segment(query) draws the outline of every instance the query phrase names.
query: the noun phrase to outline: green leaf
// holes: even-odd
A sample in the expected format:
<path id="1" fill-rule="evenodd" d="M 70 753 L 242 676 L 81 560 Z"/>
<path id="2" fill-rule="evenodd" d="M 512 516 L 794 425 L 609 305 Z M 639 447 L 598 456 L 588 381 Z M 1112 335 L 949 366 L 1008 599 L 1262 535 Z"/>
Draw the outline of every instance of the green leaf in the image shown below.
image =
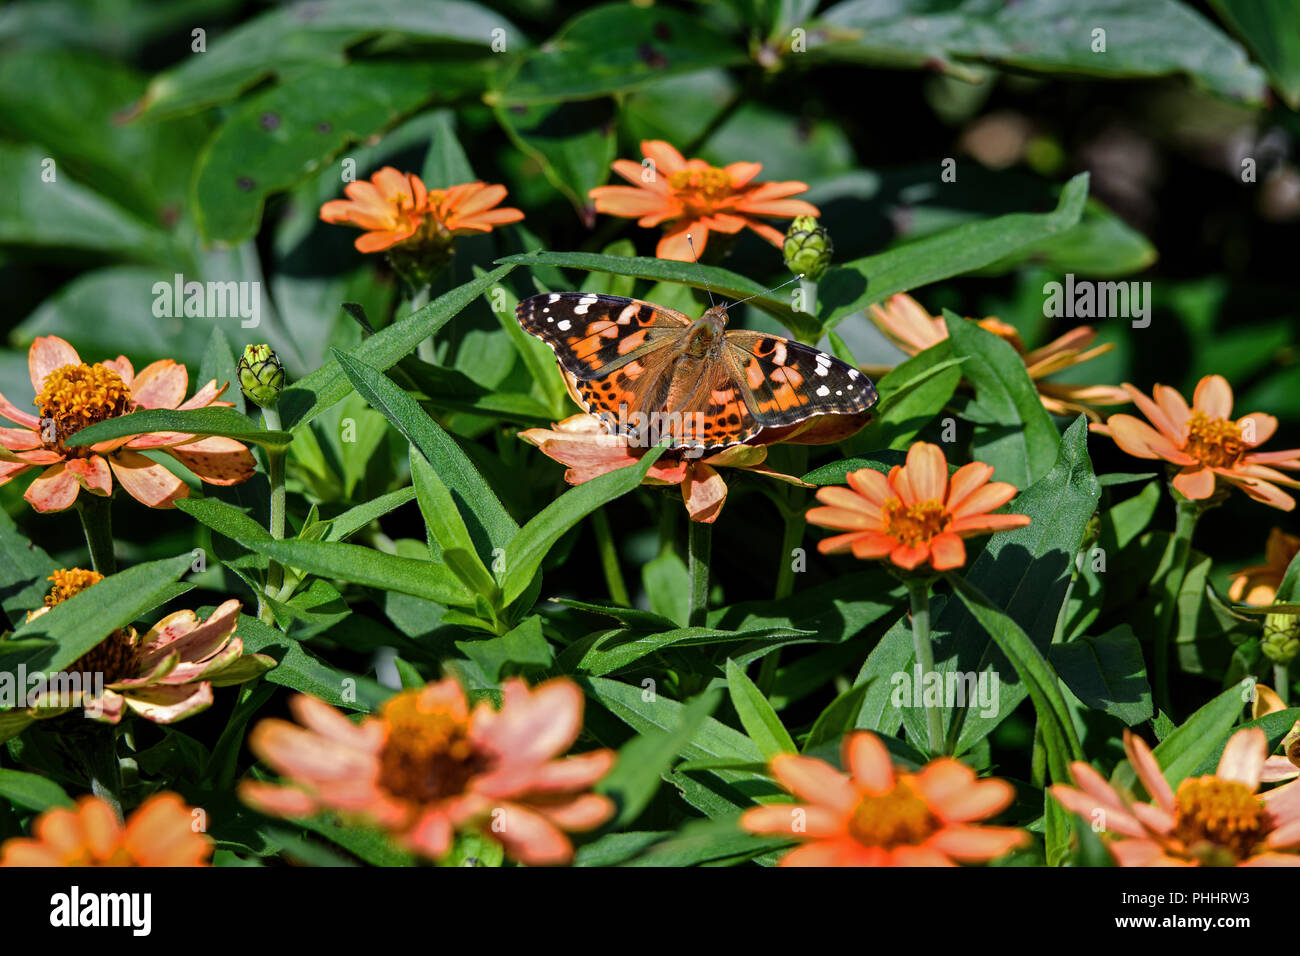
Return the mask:
<path id="1" fill-rule="evenodd" d="M 374 0 L 361 8 L 351 0 L 313 0 L 275 8 L 211 39 L 210 50 L 182 58 L 179 65 L 156 77 L 136 110 L 154 120 L 199 109 L 230 100 L 271 75 L 284 75 L 313 67 L 341 67 L 345 62 L 344 51 L 380 33 L 400 34 L 415 39 L 442 40 L 489 47 L 498 28 L 509 49 L 525 48 L 528 39 L 501 16 L 478 4 L 456 0 Z"/>
<path id="2" fill-rule="evenodd" d="M 1026 686 L 1038 716 L 1038 722 L 1051 755 L 1052 777 L 1058 782 L 1066 782 L 1070 779 L 1067 768 L 1070 761 L 1084 759 L 1083 750 L 1056 676 L 1042 654 L 1016 622 L 990 602 L 988 598 L 960 576 L 950 571 L 946 576 L 961 601 L 1007 657 Z"/>
<path id="3" fill-rule="evenodd" d="M 0 210 L 0 243 L 55 250 L 76 249 L 104 253 L 170 269 L 186 262 L 170 236 L 77 182 L 66 170 L 53 167 L 56 179 L 45 183 L 41 178 L 48 165 L 46 152 L 33 145 L 0 144 L 0 175 L 6 183 L 35 183 L 31 188 L 10 188 Z"/>
<path id="4" fill-rule="evenodd" d="M 72 800 L 58 783 L 42 775 L 9 769 L 0 769 L 0 797 L 8 800 L 11 805 L 37 812 L 42 812 L 52 807 L 70 807 L 74 805 Z"/>
<path id="5" fill-rule="evenodd" d="M 451 494 L 427 460 L 415 446 L 411 446 L 409 457 L 413 481 L 417 492 L 420 509 L 430 534 L 437 543 L 443 560 L 471 591 L 481 595 L 493 604 L 499 597 L 499 588 L 479 558 L 467 527 L 461 517 Z"/>
<path id="6" fill-rule="evenodd" d="M 748 734 L 758 745 L 765 758 L 769 759 L 783 753 L 797 753 L 797 749 L 792 739 L 769 702 L 757 687 L 734 661 L 727 659 L 726 674 L 731 702 Z"/>
<path id="7" fill-rule="evenodd" d="M 493 307 L 492 311 L 531 374 L 536 389 L 543 397 L 551 418 L 560 419 L 567 404 L 567 389 L 557 363 L 554 353 L 548 345 L 525 331 L 515 317 L 518 300 L 502 283 L 487 292 L 490 300 L 500 299 L 500 307 Z M 485 272 L 476 266 L 475 277 L 481 276 Z"/>
<path id="8" fill-rule="evenodd" d="M 1099 636 L 1086 635 L 1068 643 L 1051 645 L 1047 658 L 1068 688 L 1087 706 L 1118 718 L 1131 727 L 1150 719 L 1154 715 L 1151 694 L 1140 644 L 1129 625 L 1121 624 Z"/>
<path id="9" fill-rule="evenodd" d="M 1258 728 L 1265 733 L 1268 753 L 1272 754 L 1300 718 L 1300 707 L 1291 707 L 1281 711 L 1276 711 L 1243 723 L 1233 729 L 1233 734 L 1245 729 Z M 1203 756 L 1199 765 L 1189 772 L 1187 776 L 1198 776 L 1215 773 L 1230 735 Z"/>
<path id="10" fill-rule="evenodd" d="M 41 670 L 51 673 L 63 670 L 97 645 L 114 630 L 127 626 L 145 612 L 157 606 L 162 596 L 172 594 L 174 583 L 191 567 L 192 557 L 188 552 L 181 556 L 147 562 L 110 576 L 57 605 L 44 614 L 20 625 L 12 635 L 15 641 L 41 637 L 53 642 L 42 647 L 5 653 L 0 643 L 0 672 L 11 671 L 21 663 L 30 671 Z"/>
<path id="11" fill-rule="evenodd" d="M 177 432 L 201 437 L 222 436 L 271 448 L 283 448 L 291 442 L 293 436 L 286 432 L 263 430 L 258 424 L 233 408 L 223 407 L 211 407 L 191 410 L 155 409 L 143 409 L 89 426 L 77 432 L 65 441 L 67 445 L 84 446 L 126 436 L 157 432 Z"/>
<path id="12" fill-rule="evenodd" d="M 505 548 L 504 560 L 505 566 L 500 578 L 504 604 L 509 605 L 525 591 L 549 551 L 562 535 L 597 508 L 635 489 L 662 452 L 663 445 L 646 450 L 637 463 L 600 476 L 568 490 L 527 523 Z"/>
<path id="13" fill-rule="evenodd" d="M 769 295 L 769 290 L 751 280 L 722 268 L 664 259 L 575 252 L 551 252 L 541 251 L 508 256 L 495 261 L 501 264 L 532 266 L 557 266 L 678 284 L 702 290 L 711 288 L 715 296 L 732 300 L 749 299 L 748 303 L 772 315 L 798 336 L 811 335 L 815 338 L 820 334 L 816 323 L 805 313 L 794 311 L 788 300 Z"/>
<path id="14" fill-rule="evenodd" d="M 505 547 L 517 534 L 518 526 L 505 510 L 499 499 L 455 441 L 424 411 L 412 397 L 376 368 L 370 366 L 357 357 L 358 349 L 353 353 L 335 352 L 336 360 L 357 391 L 399 431 L 429 462 L 451 494 L 461 517 L 471 516 L 475 521 L 469 531 L 479 553 Z"/>
<path id="15" fill-rule="evenodd" d="M 862 710 L 870 684 L 870 679 L 860 682 L 839 695 L 823 710 L 814 723 L 803 746 L 804 753 L 840 739 L 855 729 L 858 717 Z"/>
<path id="16" fill-rule="evenodd" d="M 1212 92 L 1230 99 L 1258 103 L 1262 94 L 1262 77 L 1240 48 L 1195 10 L 1175 0 L 1149 0 L 1139 5 L 1120 0 L 1076 0 L 1065 8 L 1047 0 L 1001 5 L 968 0 L 936 5 L 919 0 L 883 5 L 867 0 L 850 0 L 825 11 L 824 24 L 830 43 L 809 46 L 813 57 L 841 59 L 895 67 L 936 67 L 973 81 L 980 75 L 972 67 L 989 62 L 1009 70 L 1119 78 L 1185 75 Z M 1098 27 L 1105 29 L 1105 50 L 1094 49 Z"/>
<path id="17" fill-rule="evenodd" d="M 429 190 L 445 189 L 452 186 L 477 181 L 472 167 L 456 135 L 453 112 L 442 110 L 432 114 L 432 136 L 421 174 L 421 179 Z"/>
<path id="18" fill-rule="evenodd" d="M 917 435 L 950 401 L 962 379 L 962 358 L 952 358 L 951 343 L 941 342 L 898 365 L 875 384 L 881 397 L 871 424 L 854 440 L 855 447 L 884 448 L 906 450 Z"/>
<path id="19" fill-rule="evenodd" d="M 615 818 L 607 825 L 611 828 L 626 827 L 637 819 L 659 789 L 663 775 L 700 729 L 716 708 L 720 698 L 719 691 L 699 695 L 678 711 L 679 721 L 675 726 L 665 729 L 650 729 L 639 734 L 621 748 L 613 769 L 597 783 L 595 790 L 614 800 L 618 808 Z"/>
<path id="20" fill-rule="evenodd" d="M 418 343 L 429 337 L 512 270 L 514 265 L 504 265 L 452 290 L 422 308 L 367 337 L 348 353 L 350 357 L 379 371 L 390 368 L 415 349 Z M 282 393 L 278 407 L 286 428 L 297 429 L 346 396 L 353 387 L 337 361 L 331 361 L 292 384 Z"/>
<path id="21" fill-rule="evenodd" d="M 997 423 L 976 425 L 972 452 L 974 457 L 995 467 L 995 479 L 1012 483 L 1023 490 L 1050 470 L 1056 459 L 1060 436 L 1050 416 L 1044 408 L 1022 358 L 1008 342 L 970 322 L 944 310 L 953 356 L 963 360 L 962 374 L 974 385 L 977 403 Z"/>
<path id="22" fill-rule="evenodd" d="M 576 678 L 593 699 L 641 734 L 656 730 L 672 732 L 683 723 L 686 706 L 649 690 L 608 679 L 607 678 Z M 746 763 L 763 763 L 764 758 L 757 745 L 747 736 L 708 716 L 679 753 L 689 759 L 734 759 Z M 770 784 L 754 773 L 720 770 L 715 774 L 727 783 L 738 784 L 760 782 L 770 792 Z"/>
<path id="23" fill-rule="evenodd" d="M 6 512 L 0 508 L 0 592 L 3 596 L 0 605 L 12 621 L 18 621 L 27 610 L 40 606 L 49 587 L 48 575 L 60 566 L 41 548 L 26 538 Z"/>
<path id="24" fill-rule="evenodd" d="M 1050 472 L 1012 501 L 1011 510 L 1032 518 L 1029 526 L 995 534 L 968 570 L 967 580 L 984 593 L 1029 635 L 1035 647 L 1044 653 L 1052 639 L 1074 559 L 1101 494 L 1087 454 L 1087 421 L 1080 415 L 1062 437 L 1057 463 Z M 970 662 L 979 661 L 979 670 L 1005 671 L 1005 660 L 957 601 L 934 618 L 936 635 L 941 639 L 935 656 L 941 670 L 969 669 Z M 963 752 L 984 737 L 1025 698 L 1026 688 L 1004 680 L 1000 687 L 998 713 L 990 718 L 969 709 L 963 715 L 957 752 Z M 946 633 L 953 635 L 950 641 L 941 638 Z"/>
<path id="25" fill-rule="evenodd" d="M 567 197 L 581 217 L 589 224 L 595 223 L 595 203 L 588 195 L 590 190 L 605 183 L 611 163 L 616 157 L 617 131 L 612 103 L 565 103 L 497 106 L 494 111 L 498 122 L 521 153 L 539 166 L 547 181 Z"/>
<path id="26" fill-rule="evenodd" d="M 1290 0 L 1210 0 L 1210 4 L 1224 22 L 1243 40 L 1267 71 L 1275 89 L 1292 110 L 1300 110 L 1300 7 Z"/>
<path id="27" fill-rule="evenodd" d="M 575 100 L 632 90 L 666 78 L 715 67 L 740 64 L 747 59 L 745 51 L 698 16 L 661 6 L 641 7 L 624 4 L 606 4 L 584 12 L 569 22 L 558 34 L 525 59 L 509 79 L 498 99 L 507 108 L 530 103 Z"/>
<path id="28" fill-rule="evenodd" d="M 1245 701 L 1242 687 L 1234 685 L 1204 705 L 1153 749 L 1153 753 L 1171 787 L 1175 789 L 1213 754 L 1220 751 L 1242 711 Z M 1134 789 L 1139 787 L 1135 770 L 1127 760 L 1117 766 L 1111 777 L 1112 784 L 1119 788 Z"/>
<path id="29" fill-rule="evenodd" d="M 329 520 L 324 540 L 331 541 L 341 541 L 367 526 L 373 521 L 415 499 L 416 491 L 414 487 L 406 487 L 353 507 Z"/>
<path id="30" fill-rule="evenodd" d="M 551 665 L 554 655 L 551 646 L 543 635 L 541 618 L 535 615 L 527 618 L 513 629 L 500 637 L 474 641 L 457 641 L 456 646 L 466 657 L 478 664 L 493 681 L 499 680 L 503 667 L 507 664 L 516 664 L 526 668 L 543 669 Z"/>
<path id="31" fill-rule="evenodd" d="M 291 567 L 326 578 L 341 580 L 364 586 L 399 592 L 443 604 L 465 605 L 472 604 L 472 595 L 456 576 L 445 567 L 437 563 L 389 554 L 350 543 L 294 540 L 259 540 L 244 542 L 249 548 Z"/>
<path id="32" fill-rule="evenodd" d="M 252 617 L 241 614 L 237 630 L 247 652 L 268 654 L 280 663 L 264 675 L 264 679 L 274 684 L 290 688 L 319 698 L 334 706 L 356 711 L 373 711 L 391 695 L 392 691 L 368 678 L 337 669 L 321 660 L 296 640 Z"/>
<path id="33" fill-rule="evenodd" d="M 1016 213 L 962 226 L 911 243 L 829 269 L 819 284 L 820 318 L 825 329 L 832 328 L 845 317 L 892 295 L 988 266 L 1020 248 L 1073 227 L 1082 216 L 1088 187 L 1088 174 L 1081 173 L 1066 183 L 1055 211 L 1043 214 Z"/>
<path id="34" fill-rule="evenodd" d="M 207 240 L 236 244 L 254 236 L 261 222 L 263 206 L 268 196 L 289 188 L 321 168 L 348 146 L 386 130 L 434 96 L 444 99 L 477 87 L 473 73 L 456 63 L 404 62 L 400 63 L 354 63 L 342 69 L 333 66 L 297 75 L 283 84 L 242 103 L 207 143 L 197 163 L 193 193 L 197 222 Z"/>
<path id="35" fill-rule="evenodd" d="M 272 541 L 269 531 L 255 520 L 234 506 L 215 498 L 202 498 L 188 497 L 176 501 L 177 509 L 191 516 L 210 529 L 246 546 L 249 541 Z"/>
<path id="36" fill-rule="evenodd" d="M 566 670 L 578 671 L 595 676 L 602 676 L 621 669 L 649 655 L 671 647 L 761 641 L 789 637 L 815 639 L 817 631 L 797 628 L 787 623 L 771 625 L 753 624 L 736 631 L 707 627 L 675 627 L 650 633 L 630 628 L 598 632 L 574 643 L 566 650 L 561 660 Z"/>

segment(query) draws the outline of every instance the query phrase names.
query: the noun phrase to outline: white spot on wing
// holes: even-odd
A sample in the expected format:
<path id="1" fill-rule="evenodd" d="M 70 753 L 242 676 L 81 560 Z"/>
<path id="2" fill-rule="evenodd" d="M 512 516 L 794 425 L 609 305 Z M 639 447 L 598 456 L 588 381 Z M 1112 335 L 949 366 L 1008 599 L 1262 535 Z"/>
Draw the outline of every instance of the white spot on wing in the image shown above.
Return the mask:
<path id="1" fill-rule="evenodd" d="M 597 297 L 593 295 L 587 295 L 581 297 L 574 309 L 575 314 L 584 315 L 586 314 L 590 306 L 598 301 Z"/>
<path id="2" fill-rule="evenodd" d="M 557 328 L 561 331 L 567 331 L 571 328 L 571 323 L 569 319 L 564 319 L 557 324 Z"/>
<path id="3" fill-rule="evenodd" d="M 819 397 L 826 397 L 829 393 L 830 389 L 826 386 L 822 386 L 817 389 L 815 394 Z"/>

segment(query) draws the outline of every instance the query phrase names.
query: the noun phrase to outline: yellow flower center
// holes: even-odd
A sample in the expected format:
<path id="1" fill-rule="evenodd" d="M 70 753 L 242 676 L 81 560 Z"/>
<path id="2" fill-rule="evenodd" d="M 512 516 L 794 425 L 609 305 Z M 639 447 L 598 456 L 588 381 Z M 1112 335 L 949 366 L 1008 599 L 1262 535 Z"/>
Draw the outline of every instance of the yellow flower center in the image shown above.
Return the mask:
<path id="1" fill-rule="evenodd" d="M 888 849 L 904 845 L 919 845 L 940 828 L 940 824 L 927 805 L 904 779 L 899 779 L 893 789 L 886 794 L 875 796 L 864 796 L 854 810 L 848 825 L 849 833 L 864 845 Z"/>
<path id="2" fill-rule="evenodd" d="M 381 752 L 379 781 L 382 787 L 394 795 L 418 803 L 428 803 L 462 794 L 470 779 L 488 769 L 492 761 L 468 737 L 468 725 L 447 713 L 420 710 L 418 691 L 399 693 L 383 706 L 383 715 L 388 725 L 388 732 Z"/>
<path id="3" fill-rule="evenodd" d="M 53 607 L 83 591 L 87 588 L 103 579 L 103 575 L 95 571 L 77 568 L 55 570 L 47 579 L 54 584 L 44 600 L 45 607 Z"/>
<path id="4" fill-rule="evenodd" d="M 1186 844 L 1191 854 L 1207 865 L 1233 865 L 1246 858 L 1267 834 L 1268 826 L 1262 801 L 1244 784 L 1212 776 L 1184 779 L 1177 791 L 1174 836 Z"/>
<path id="5" fill-rule="evenodd" d="M 99 363 L 92 365 L 83 363 L 76 365 L 65 365 L 55 369 L 46 376 L 41 390 L 33 402 L 40 411 L 42 441 L 47 448 L 61 447 L 63 441 L 83 428 L 126 413 L 131 401 L 129 390 L 117 372 Z M 76 451 L 89 455 L 89 448 Z"/>
<path id="6" fill-rule="evenodd" d="M 890 498 L 882 507 L 883 522 L 886 534 L 909 546 L 914 546 L 928 542 L 946 530 L 952 519 L 941 502 L 932 499 L 905 506 L 898 498 Z"/>
<path id="7" fill-rule="evenodd" d="M 1243 441 L 1241 428 L 1234 422 L 1218 418 L 1211 419 L 1203 412 L 1196 410 L 1188 421 L 1188 438 L 1183 449 L 1185 453 L 1195 458 L 1203 464 L 1212 467 L 1231 467 L 1240 459 L 1246 447 Z"/>
<path id="8" fill-rule="evenodd" d="M 682 169 L 668 176 L 669 185 L 683 202 L 698 207 L 707 208 L 728 197 L 735 191 L 732 177 L 723 169 L 710 167 L 705 169 Z"/>

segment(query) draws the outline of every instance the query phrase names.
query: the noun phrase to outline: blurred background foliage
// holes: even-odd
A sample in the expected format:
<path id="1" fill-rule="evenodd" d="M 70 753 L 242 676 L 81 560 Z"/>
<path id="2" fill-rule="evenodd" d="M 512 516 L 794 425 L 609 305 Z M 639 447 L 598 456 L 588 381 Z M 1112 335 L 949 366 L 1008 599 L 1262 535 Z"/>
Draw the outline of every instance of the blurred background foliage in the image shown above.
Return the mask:
<path id="1" fill-rule="evenodd" d="M 1287 0 L 1020 0 L 734 0 L 711 3 L 436 2 L 432 0 L 320 0 L 280 5 L 230 0 L 29 0 L 0 7 L 0 274 L 6 293 L 0 389 L 20 406 L 30 399 L 25 350 L 36 335 L 63 335 L 91 362 L 125 352 L 135 364 L 175 357 L 197 378 L 215 324 L 234 348 L 269 340 L 296 379 L 361 338 L 362 328 L 340 305 L 359 302 L 375 327 L 389 322 L 401 291 L 383 262 L 354 252 L 351 233 L 318 222 L 320 203 L 341 195 L 341 163 L 354 160 L 357 179 L 386 164 L 422 173 L 431 188 L 475 178 L 506 184 L 523 225 L 463 242 L 439 292 L 465 281 L 501 255 L 537 248 L 652 254 L 657 233 L 593 213 L 587 191 L 607 181 L 612 158 L 640 158 L 639 140 L 658 137 L 711 162 L 761 161 L 764 179 L 803 180 L 834 238 L 838 264 L 1002 213 L 1050 211 L 1069 176 L 1090 172 L 1090 200 L 1079 226 L 975 273 L 913 291 L 930 312 L 1002 317 L 1036 347 L 1076 324 L 1044 317 L 1043 285 L 1066 275 L 1151 281 L 1153 321 L 1141 330 L 1118 318 L 1097 321 L 1101 340 L 1117 348 L 1068 376 L 1086 382 L 1167 383 L 1189 394 L 1200 376 L 1216 371 L 1231 380 L 1243 411 L 1260 408 L 1283 420 L 1277 448 L 1300 443 L 1300 337 L 1294 261 L 1300 227 L 1300 6 Z M 501 322 L 480 299 L 440 334 L 437 357 L 463 400 L 440 408 L 515 515 L 532 515 L 561 488 L 559 469 L 511 436 L 512 429 L 546 421 L 545 413 L 498 416 L 473 409 L 484 390 L 529 394 L 532 379 Z M 326 515 L 406 483 L 406 444 L 354 395 L 322 416 L 292 453 L 292 515 L 316 503 Z M 727 603 L 771 595 L 778 521 L 771 504 L 741 478 L 719 523 L 713 575 Z M 236 319 L 155 318 L 152 287 L 179 272 L 189 279 L 263 283 L 261 327 L 245 330 Z M 1197 548 L 1216 556 L 1216 578 L 1261 554 L 1271 518 L 1295 532 L 1294 522 L 1238 496 L 1204 520 Z M 645 489 L 609 510 L 628 568 L 673 578 L 682 570 L 660 553 L 658 494 Z M 125 515 L 134 502 L 118 502 L 117 532 L 127 560 L 173 554 L 204 543 L 206 533 L 180 512 Z M 16 481 L 0 490 L 4 510 L 61 564 L 82 561 L 77 520 L 31 514 Z M 559 544 L 546 585 L 556 593 L 582 593 L 599 571 L 586 529 Z M 725 263 L 730 270 L 773 285 L 788 278 L 776 250 L 747 234 Z M 859 311 L 835 327 L 862 364 L 889 365 L 901 358 Z M 386 644 L 383 628 L 420 629 L 421 601 L 387 594 L 368 638 L 353 636 L 354 650 Z M 413 503 L 385 518 L 382 531 L 401 551 L 421 526 Z M 1109 443 L 1091 443 L 1097 473 L 1135 470 Z M 662 286 L 650 292 L 666 304 L 695 308 L 689 291 Z M 552 288 L 611 280 L 538 271 Z M 240 590 L 236 580 L 214 567 L 204 581 L 212 591 Z M 258 508 L 264 494 L 253 484 L 221 494 Z M 526 269 L 509 277 L 514 295 L 530 294 Z M 828 575 L 816 556 L 800 591 Z M 750 309 L 740 324 L 775 328 L 771 319 Z M 356 441 L 339 441 L 341 421 L 357 423 Z M 956 182 L 940 179 L 947 158 L 956 159 Z M 41 180 L 44 160 L 54 160 L 57 182 Z M 1105 52 L 1094 52 L 1095 28 L 1105 29 Z"/>

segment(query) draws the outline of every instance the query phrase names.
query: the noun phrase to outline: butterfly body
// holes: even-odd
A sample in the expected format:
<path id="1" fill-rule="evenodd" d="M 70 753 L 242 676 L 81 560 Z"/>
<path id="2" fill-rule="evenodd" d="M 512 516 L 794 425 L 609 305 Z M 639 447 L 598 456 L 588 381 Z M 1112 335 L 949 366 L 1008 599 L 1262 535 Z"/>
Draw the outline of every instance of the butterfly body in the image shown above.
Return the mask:
<path id="1" fill-rule="evenodd" d="M 670 438 L 670 448 L 709 454 L 756 438 L 765 430 L 783 429 L 822 415 L 864 415 L 877 402 L 876 388 L 860 371 L 819 350 L 773 335 L 745 330 L 726 330 L 727 306 L 713 306 L 695 321 L 676 311 L 637 299 L 589 293 L 568 292 L 539 294 L 519 303 L 516 315 L 522 327 L 551 346 L 581 405 L 631 444 L 647 446 Z"/>

